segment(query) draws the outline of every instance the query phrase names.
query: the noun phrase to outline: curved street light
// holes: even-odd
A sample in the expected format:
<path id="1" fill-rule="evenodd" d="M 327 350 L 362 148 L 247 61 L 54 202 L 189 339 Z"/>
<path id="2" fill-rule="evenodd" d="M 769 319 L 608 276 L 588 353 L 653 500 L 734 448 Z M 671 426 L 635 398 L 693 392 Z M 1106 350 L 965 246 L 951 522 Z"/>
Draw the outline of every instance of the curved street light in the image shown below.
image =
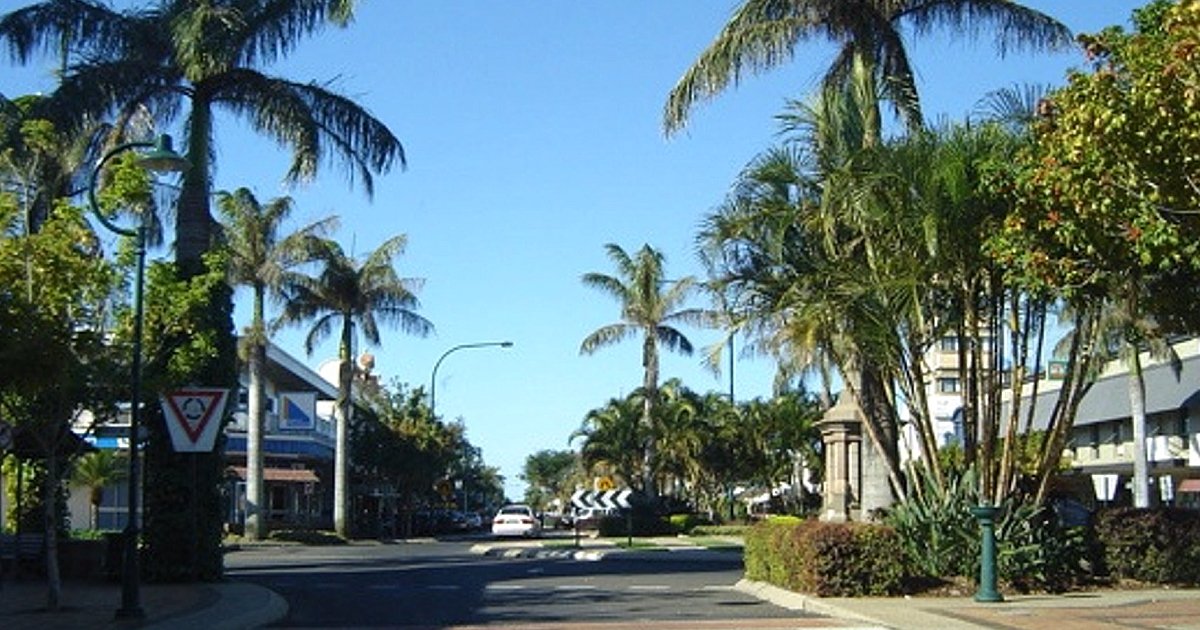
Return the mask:
<path id="1" fill-rule="evenodd" d="M 515 345 L 510 341 L 503 341 L 499 342 L 482 342 L 462 344 L 453 347 L 444 352 L 435 363 L 431 376 L 430 401 L 431 417 L 436 420 L 436 377 L 438 369 L 443 361 L 451 354 L 459 350 L 475 348 L 498 347 L 509 348 Z M 464 451 L 464 474 L 460 484 L 463 494 L 463 513 L 467 512 L 467 489 L 465 469 L 465 462 L 466 454 Z M 464 448 L 466 443 L 464 434 Z"/>
<path id="2" fill-rule="evenodd" d="M 139 166 L 155 172 L 181 172 L 190 167 L 189 162 L 172 150 L 171 136 L 162 133 L 154 142 L 137 141 L 121 144 L 108 151 L 97 163 L 92 172 L 87 192 L 90 209 L 98 221 L 108 230 L 120 236 L 135 238 L 136 259 L 134 289 L 134 312 L 131 372 L 131 399 L 129 441 L 128 514 L 124 537 L 124 559 L 122 573 L 122 593 L 121 606 L 116 612 L 116 618 L 144 618 L 144 612 L 140 604 L 138 541 L 139 529 L 137 521 L 139 481 L 138 435 L 140 430 L 142 335 L 144 313 L 143 294 L 148 214 L 141 212 L 135 229 L 120 227 L 105 216 L 96 199 L 96 190 L 100 174 L 106 163 L 122 152 L 136 149 L 151 148 L 138 159 Z"/>
<path id="3" fill-rule="evenodd" d="M 430 398 L 431 416 L 436 418 L 436 377 L 438 369 L 443 361 L 451 354 L 460 350 L 473 348 L 496 347 L 510 348 L 515 344 L 510 341 L 502 341 L 500 342 L 482 342 L 462 344 L 453 347 L 444 352 L 435 363 L 433 368 L 431 377 Z"/>

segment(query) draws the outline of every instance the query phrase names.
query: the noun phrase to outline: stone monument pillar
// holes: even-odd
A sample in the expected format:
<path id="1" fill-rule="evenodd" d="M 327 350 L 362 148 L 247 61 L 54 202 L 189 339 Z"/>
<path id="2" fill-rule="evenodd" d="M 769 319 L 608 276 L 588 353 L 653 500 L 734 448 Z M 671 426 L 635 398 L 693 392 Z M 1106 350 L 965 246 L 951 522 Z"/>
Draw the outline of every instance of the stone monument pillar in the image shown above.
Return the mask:
<path id="1" fill-rule="evenodd" d="M 817 425 L 821 432 L 825 455 L 825 474 L 822 510 L 820 520 L 830 522 L 844 522 L 856 518 L 854 513 L 858 505 L 861 480 L 862 431 L 863 414 L 857 400 L 849 388 L 844 388 L 839 395 L 837 403 L 826 412 L 823 418 Z"/>

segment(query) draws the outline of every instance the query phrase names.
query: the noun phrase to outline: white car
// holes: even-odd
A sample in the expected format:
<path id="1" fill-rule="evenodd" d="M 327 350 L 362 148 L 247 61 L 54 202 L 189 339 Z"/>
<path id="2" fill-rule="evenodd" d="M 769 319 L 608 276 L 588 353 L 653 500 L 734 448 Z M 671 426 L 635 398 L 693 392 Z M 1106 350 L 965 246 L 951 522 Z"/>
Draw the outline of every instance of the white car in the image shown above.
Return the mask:
<path id="1" fill-rule="evenodd" d="M 504 506 L 498 512 L 492 522 L 492 534 L 497 537 L 504 536 L 512 536 L 535 537 L 541 534 L 542 524 L 530 506 L 517 504 Z"/>

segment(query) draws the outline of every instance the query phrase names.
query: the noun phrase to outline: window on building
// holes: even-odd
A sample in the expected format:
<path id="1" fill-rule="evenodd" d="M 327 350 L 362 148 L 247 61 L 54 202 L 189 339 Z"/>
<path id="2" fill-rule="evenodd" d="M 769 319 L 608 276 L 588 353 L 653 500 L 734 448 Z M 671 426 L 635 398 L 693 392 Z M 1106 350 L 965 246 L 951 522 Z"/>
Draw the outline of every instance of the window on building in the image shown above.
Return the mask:
<path id="1" fill-rule="evenodd" d="M 958 336 L 945 336 L 941 338 L 940 345 L 941 352 L 957 352 L 959 344 Z"/>
<path id="2" fill-rule="evenodd" d="M 956 377 L 943 377 L 937 379 L 937 387 L 939 393 L 958 393 L 960 390 L 959 379 Z"/>

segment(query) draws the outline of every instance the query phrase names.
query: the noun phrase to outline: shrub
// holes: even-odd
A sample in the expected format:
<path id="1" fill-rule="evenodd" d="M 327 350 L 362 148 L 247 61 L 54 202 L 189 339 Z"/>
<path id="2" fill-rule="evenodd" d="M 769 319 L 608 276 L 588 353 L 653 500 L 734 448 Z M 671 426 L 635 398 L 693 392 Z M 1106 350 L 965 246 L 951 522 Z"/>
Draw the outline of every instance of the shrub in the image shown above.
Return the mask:
<path id="1" fill-rule="evenodd" d="M 786 588 L 791 588 L 790 577 L 795 571 L 793 564 L 797 555 L 793 547 L 794 537 L 792 533 L 800 523 L 800 519 L 793 517 L 772 517 L 753 526 L 745 534 L 743 561 L 747 578 L 772 584 Z"/>
<path id="2" fill-rule="evenodd" d="M 999 575 L 1015 589 L 1024 592 L 1035 590 L 1058 592 L 1066 591 L 1087 575 L 1085 560 L 1089 557 L 1089 530 L 1085 527 L 1063 527 L 1052 509 L 1025 504 L 1016 504 L 1007 510 L 997 527 Z"/>
<path id="3" fill-rule="evenodd" d="M 917 490 L 904 502 L 893 506 L 884 519 L 895 528 L 908 570 L 917 576 L 939 578 L 951 577 L 978 578 L 982 536 L 978 522 L 970 513 L 970 508 L 980 504 L 977 477 L 971 469 L 956 477 L 949 478 L 945 487 L 939 487 L 926 475 L 916 475 Z M 1052 510 L 1012 500 L 1004 502 L 997 524 L 998 566 L 999 577 L 1019 591 L 1037 590 L 1060 591 L 1067 589 L 1085 575 L 1084 564 L 1089 556 L 1086 529 L 1061 527 Z"/>
<path id="4" fill-rule="evenodd" d="M 851 596 L 892 594 L 899 592 L 904 575 L 904 566 L 895 552 L 899 542 L 893 529 L 886 526 L 855 523 L 836 524 L 780 518 L 767 520 L 747 531 L 744 558 L 747 577 L 797 591 L 823 596 Z"/>
<path id="5" fill-rule="evenodd" d="M 958 478 L 951 478 L 943 489 L 929 475 L 914 474 L 915 482 L 919 486 L 905 502 L 894 505 L 885 517 L 885 522 L 893 527 L 898 534 L 900 548 L 908 565 L 914 573 L 929 577 L 970 576 L 976 575 L 979 552 L 979 527 L 969 508 L 978 504 L 975 475 L 969 471 Z"/>
<path id="6" fill-rule="evenodd" d="M 672 524 L 665 518 L 646 511 L 633 510 L 631 522 L 629 515 L 615 515 L 602 517 L 598 525 L 598 532 L 600 536 L 608 537 L 633 536 L 653 536 L 670 535 L 675 533 Z M 632 533 L 628 530 L 632 524 Z"/>
<path id="7" fill-rule="evenodd" d="M 1096 516 L 1095 531 L 1104 567 L 1115 578 L 1167 584 L 1200 584 L 1200 513 L 1177 509 L 1143 509 L 1120 508 L 1099 511 Z"/>
<path id="8" fill-rule="evenodd" d="M 674 514 L 670 515 L 669 520 L 672 530 L 676 533 L 689 534 L 699 526 L 709 524 L 708 519 L 698 514 L 688 513 L 686 514 Z"/>

